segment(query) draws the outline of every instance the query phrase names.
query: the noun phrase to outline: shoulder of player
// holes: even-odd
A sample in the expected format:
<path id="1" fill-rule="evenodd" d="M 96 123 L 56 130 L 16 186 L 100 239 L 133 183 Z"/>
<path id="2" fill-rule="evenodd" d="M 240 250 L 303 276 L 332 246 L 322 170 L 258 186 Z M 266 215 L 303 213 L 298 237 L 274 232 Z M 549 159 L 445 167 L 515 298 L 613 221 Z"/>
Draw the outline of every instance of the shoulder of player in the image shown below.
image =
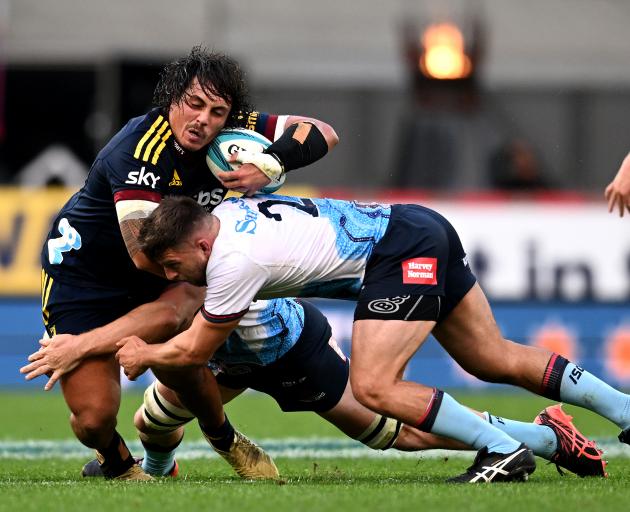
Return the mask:
<path id="1" fill-rule="evenodd" d="M 143 116 L 131 119 L 110 141 L 99 154 L 97 158 L 104 160 L 115 166 L 120 161 L 157 168 L 170 163 L 169 151 L 166 150 L 168 141 L 172 136 L 171 128 L 165 116 L 160 113 L 159 109 L 154 109 Z"/>
<path id="2" fill-rule="evenodd" d="M 264 112 L 256 111 L 241 111 L 236 114 L 233 128 L 243 128 L 255 131 L 272 141 L 276 139 L 277 132 L 282 130 L 287 116 L 281 116 Z"/>

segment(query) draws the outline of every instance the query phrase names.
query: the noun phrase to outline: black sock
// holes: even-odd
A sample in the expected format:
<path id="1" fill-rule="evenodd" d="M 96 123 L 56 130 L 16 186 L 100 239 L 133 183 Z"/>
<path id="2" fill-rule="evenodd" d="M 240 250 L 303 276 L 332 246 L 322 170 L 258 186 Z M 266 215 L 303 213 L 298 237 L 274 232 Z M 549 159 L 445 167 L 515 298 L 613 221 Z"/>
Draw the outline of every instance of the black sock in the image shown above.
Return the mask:
<path id="1" fill-rule="evenodd" d="M 103 459 L 101 466 L 103 473 L 106 478 L 114 478 L 126 472 L 129 468 L 135 464 L 135 460 L 133 458 L 124 441 L 117 431 L 114 431 L 113 437 L 108 446 L 102 450 L 98 450 Z"/>
<path id="2" fill-rule="evenodd" d="M 172 445 L 168 446 L 151 443 L 140 438 L 141 443 L 145 449 L 157 452 L 166 453 L 170 452 L 176 449 L 181 443 L 183 439 L 184 435 L 182 434 L 178 441 Z"/>
<path id="3" fill-rule="evenodd" d="M 228 451 L 234 439 L 235 430 L 229 421 L 226 414 L 225 416 L 225 420 L 223 424 L 217 428 L 212 430 L 200 425 L 202 431 L 210 443 L 217 449 L 223 451 Z"/>

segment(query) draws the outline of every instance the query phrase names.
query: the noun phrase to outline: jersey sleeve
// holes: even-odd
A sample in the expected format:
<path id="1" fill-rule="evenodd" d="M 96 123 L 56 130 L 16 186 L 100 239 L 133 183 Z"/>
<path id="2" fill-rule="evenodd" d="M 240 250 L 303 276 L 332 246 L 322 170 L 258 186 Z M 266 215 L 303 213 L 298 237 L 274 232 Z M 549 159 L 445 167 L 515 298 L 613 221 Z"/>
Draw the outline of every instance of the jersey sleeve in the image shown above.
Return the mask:
<path id="1" fill-rule="evenodd" d="M 207 284 L 205 300 L 201 310 L 202 315 L 209 321 L 215 323 L 225 323 L 242 317 L 248 312 L 250 305 L 267 279 L 267 270 L 253 262 L 243 254 L 238 252 L 229 252 L 218 258 L 211 258 L 206 272 Z"/>
<path id="2" fill-rule="evenodd" d="M 283 132 L 287 116 L 282 116 L 256 111 L 250 112 L 239 112 L 236 117 L 235 127 L 239 128 L 243 128 L 255 131 L 261 134 L 271 141 L 275 141 Z"/>

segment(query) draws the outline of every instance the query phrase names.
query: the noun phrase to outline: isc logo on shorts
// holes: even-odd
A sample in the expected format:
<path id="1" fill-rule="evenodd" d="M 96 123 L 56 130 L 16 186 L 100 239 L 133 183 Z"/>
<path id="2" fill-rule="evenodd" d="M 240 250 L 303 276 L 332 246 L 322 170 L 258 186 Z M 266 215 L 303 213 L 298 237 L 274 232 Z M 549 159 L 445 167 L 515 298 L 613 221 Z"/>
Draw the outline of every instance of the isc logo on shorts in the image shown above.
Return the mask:
<path id="1" fill-rule="evenodd" d="M 422 257 L 409 259 L 402 262 L 402 269 L 403 283 L 408 284 L 418 284 L 437 285 L 437 258 L 430 258 Z"/>

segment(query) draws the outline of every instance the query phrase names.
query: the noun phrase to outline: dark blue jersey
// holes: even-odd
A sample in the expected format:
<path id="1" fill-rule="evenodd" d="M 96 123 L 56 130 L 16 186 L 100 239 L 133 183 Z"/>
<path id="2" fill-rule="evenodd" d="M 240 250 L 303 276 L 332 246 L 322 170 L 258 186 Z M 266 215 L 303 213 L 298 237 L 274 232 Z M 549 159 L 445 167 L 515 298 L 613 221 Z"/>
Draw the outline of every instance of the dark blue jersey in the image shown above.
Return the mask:
<path id="1" fill-rule="evenodd" d="M 167 118 L 157 108 L 144 115 L 130 120 L 97 155 L 83 187 L 68 200 L 55 219 L 42 250 L 42 265 L 48 275 L 60 282 L 89 288 L 130 289 L 147 279 L 146 275 L 139 277 L 138 272 L 126 249 L 120 230 L 115 204 L 122 200 L 140 200 L 158 202 L 166 195 L 186 195 L 195 199 L 209 211 L 222 201 L 227 191 L 209 170 L 205 161 L 206 151 L 188 152 L 179 145 L 172 133 Z M 238 125 L 255 130 L 273 140 L 277 117 L 250 111 L 239 116 Z"/>

